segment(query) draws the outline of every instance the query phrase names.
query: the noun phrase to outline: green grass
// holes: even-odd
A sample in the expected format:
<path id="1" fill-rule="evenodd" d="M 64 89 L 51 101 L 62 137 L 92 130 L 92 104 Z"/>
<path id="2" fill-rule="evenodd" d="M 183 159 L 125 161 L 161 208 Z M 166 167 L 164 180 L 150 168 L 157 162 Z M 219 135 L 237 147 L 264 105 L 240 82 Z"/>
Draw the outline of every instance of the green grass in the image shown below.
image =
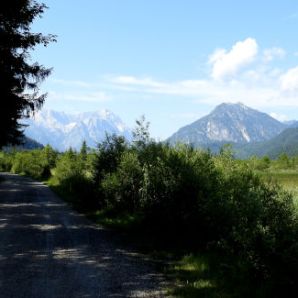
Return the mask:
<path id="1" fill-rule="evenodd" d="M 222 256 L 217 253 L 212 254 L 202 252 L 204 253 L 188 254 L 173 262 L 172 266 L 169 267 L 167 274 L 175 279 L 175 287 L 174 287 L 168 291 L 169 295 L 176 297 L 187 298 L 203 297 L 210 298 L 217 298 L 260 297 L 266 297 L 266 288 L 262 286 L 254 286 L 250 280 L 250 274 L 246 267 L 238 260 Z"/>
<path id="2" fill-rule="evenodd" d="M 169 290 L 169 294 L 178 297 L 216 297 L 216 292 L 218 292 L 216 283 L 212 277 L 209 264 L 209 261 L 207 257 L 202 255 L 195 255 L 191 254 L 183 257 L 178 261 L 174 262 L 174 263 L 169 269 L 169 274 L 174 277 L 176 281 L 176 285 L 173 289 Z"/>
<path id="3" fill-rule="evenodd" d="M 89 219 L 98 224 L 100 224 L 113 229 L 124 231 L 130 231 L 134 229 L 138 224 L 141 220 L 141 216 L 135 215 L 137 214 L 120 213 L 114 214 L 116 213 L 109 210 L 97 210 L 97 211 L 90 213 L 86 214 Z"/>
<path id="4" fill-rule="evenodd" d="M 298 170 L 294 169 L 272 169 L 270 170 L 265 172 L 261 172 L 261 175 L 266 178 L 271 179 L 281 185 L 285 190 L 290 192 L 293 196 L 295 206 L 298 211 Z"/>

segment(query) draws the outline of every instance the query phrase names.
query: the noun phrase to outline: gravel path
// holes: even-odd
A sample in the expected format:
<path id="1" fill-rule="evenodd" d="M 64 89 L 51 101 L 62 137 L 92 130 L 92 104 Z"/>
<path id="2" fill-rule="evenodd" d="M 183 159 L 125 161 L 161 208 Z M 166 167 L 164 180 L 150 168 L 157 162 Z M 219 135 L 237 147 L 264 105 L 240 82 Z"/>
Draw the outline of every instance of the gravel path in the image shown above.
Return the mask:
<path id="1" fill-rule="evenodd" d="M 119 241 L 114 233 L 98 227 L 71 209 L 46 186 L 30 179 L 7 173 L 0 173 L 0 178 L 6 179 L 0 183 L 0 296 L 5 298 L 16 297 L 28 298 L 59 297 L 151 297 L 164 297 L 165 293 L 161 290 L 166 284 L 162 275 L 157 272 L 153 263 Z"/>

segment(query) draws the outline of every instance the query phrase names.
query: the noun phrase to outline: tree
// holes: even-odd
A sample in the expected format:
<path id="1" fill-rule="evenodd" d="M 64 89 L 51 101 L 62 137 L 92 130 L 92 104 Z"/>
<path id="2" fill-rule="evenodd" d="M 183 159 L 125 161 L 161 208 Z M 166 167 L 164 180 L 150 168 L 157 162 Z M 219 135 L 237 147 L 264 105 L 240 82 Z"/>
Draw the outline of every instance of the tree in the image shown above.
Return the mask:
<path id="1" fill-rule="evenodd" d="M 0 94 L 1 98 L 0 121 L 0 147 L 7 144 L 15 144 L 20 143 L 23 133 L 23 125 L 19 123 L 20 118 L 28 117 L 42 106 L 47 94 L 39 94 L 39 84 L 50 74 L 51 70 L 35 62 L 30 62 L 30 55 L 29 51 L 34 49 L 39 44 L 46 46 L 51 42 L 55 41 L 55 35 L 44 35 L 40 33 L 31 33 L 31 24 L 36 17 L 41 17 L 44 11 L 47 7 L 43 4 L 39 4 L 34 0 L 5 0 L 0 2 Z"/>
<path id="2" fill-rule="evenodd" d="M 84 140 L 81 147 L 80 152 L 80 156 L 82 161 L 85 162 L 86 162 L 87 158 L 88 149 L 86 141 Z"/>
<path id="3" fill-rule="evenodd" d="M 133 131 L 133 143 L 134 143 L 136 147 L 143 148 L 144 148 L 146 144 L 149 144 L 151 140 L 150 137 L 149 129 L 150 123 L 146 121 L 145 117 L 146 116 L 142 115 L 139 120 L 136 120 L 136 126 L 134 130 Z"/>
<path id="4" fill-rule="evenodd" d="M 126 151 L 127 145 L 124 136 L 110 135 L 106 134 L 106 137 L 104 141 L 98 145 L 98 149 L 95 161 L 94 162 L 94 178 L 96 183 L 100 183 L 105 174 L 115 172 L 120 162 L 122 154 Z"/>

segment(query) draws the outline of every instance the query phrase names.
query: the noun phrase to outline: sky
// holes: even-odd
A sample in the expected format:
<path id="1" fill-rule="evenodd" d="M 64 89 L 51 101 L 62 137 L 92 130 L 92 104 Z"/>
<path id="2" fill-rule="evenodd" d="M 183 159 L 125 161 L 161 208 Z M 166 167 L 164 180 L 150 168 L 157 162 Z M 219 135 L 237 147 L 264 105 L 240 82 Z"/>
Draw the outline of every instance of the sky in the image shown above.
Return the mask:
<path id="1" fill-rule="evenodd" d="M 168 137 L 182 126 L 186 125 L 209 113 L 221 102 L 240 102 L 248 106 L 267 113 L 279 120 L 284 121 L 298 118 L 298 0 L 252 0 L 248 1 L 230 0 L 71 0 L 43 0 L 48 7 L 41 19 L 36 19 L 31 27 L 33 32 L 51 33 L 57 35 L 57 42 L 46 47 L 39 46 L 32 52 L 31 59 L 53 69 L 52 74 L 41 86 L 41 91 L 49 93 L 43 108 L 74 113 L 85 111 L 108 109 L 115 113 L 129 126 L 133 127 L 136 120 L 143 114 L 149 122 L 151 135 L 160 141 Z"/>

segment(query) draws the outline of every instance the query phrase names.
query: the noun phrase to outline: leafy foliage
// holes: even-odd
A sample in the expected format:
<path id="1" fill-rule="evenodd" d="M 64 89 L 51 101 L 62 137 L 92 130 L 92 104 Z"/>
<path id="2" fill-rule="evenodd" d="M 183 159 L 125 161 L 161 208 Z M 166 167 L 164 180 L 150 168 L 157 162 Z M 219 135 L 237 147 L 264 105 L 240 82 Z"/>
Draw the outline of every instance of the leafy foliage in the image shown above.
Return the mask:
<path id="1" fill-rule="evenodd" d="M 14 173 L 22 174 L 31 176 L 37 179 L 47 179 L 51 177 L 52 173 L 51 174 L 52 169 L 56 166 L 56 162 L 58 157 L 58 154 L 49 144 L 42 149 L 15 151 L 0 152 L 0 171 L 10 171 Z"/>
<path id="2" fill-rule="evenodd" d="M 67 195 L 67 196 L 75 206 L 80 208 L 84 210 L 98 207 L 93 199 L 94 195 L 93 186 L 89 167 L 90 161 L 84 153 L 85 149 L 85 145 L 83 142 L 82 148 L 80 153 L 77 153 L 70 149 L 58 158 L 56 166 L 53 170 L 53 174 L 54 184 L 59 185 L 60 191 Z"/>

